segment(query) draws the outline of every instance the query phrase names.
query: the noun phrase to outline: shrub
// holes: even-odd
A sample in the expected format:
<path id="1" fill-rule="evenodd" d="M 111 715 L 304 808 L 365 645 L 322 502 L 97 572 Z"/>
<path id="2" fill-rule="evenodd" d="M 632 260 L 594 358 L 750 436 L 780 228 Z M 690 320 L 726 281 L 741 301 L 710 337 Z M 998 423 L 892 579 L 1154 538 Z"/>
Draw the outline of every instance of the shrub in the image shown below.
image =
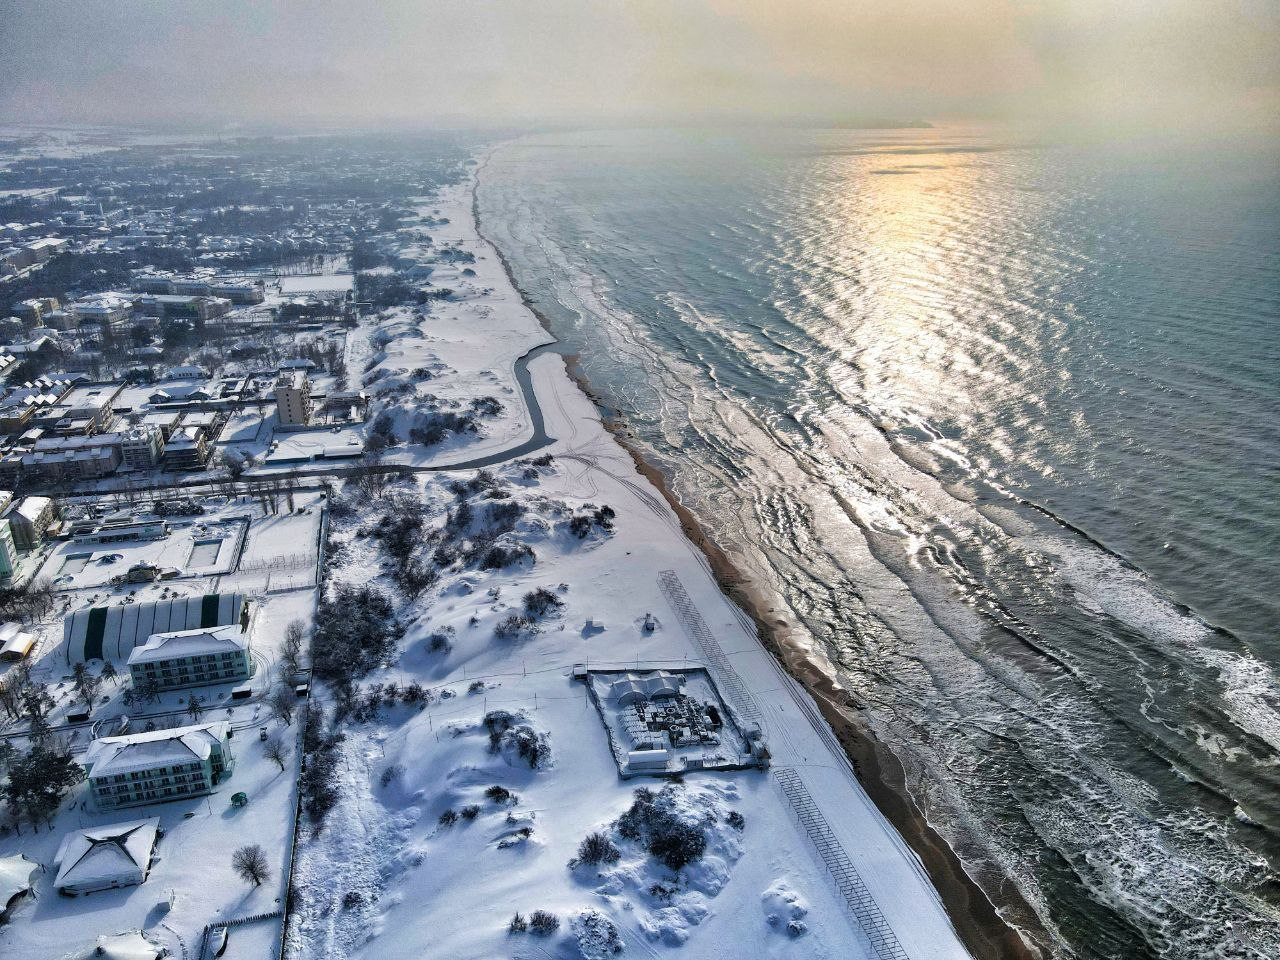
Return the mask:
<path id="1" fill-rule="evenodd" d="M 430 634 L 427 640 L 428 649 L 432 652 L 448 652 L 452 646 L 451 634 L 452 630 L 447 628 L 447 631 L 437 631 Z"/>
<path id="2" fill-rule="evenodd" d="M 485 790 L 485 797 L 494 802 L 502 805 L 513 804 L 518 801 L 517 796 L 508 789 L 500 785 L 493 785 Z"/>
<path id="3" fill-rule="evenodd" d="M 740 831 L 744 830 L 745 826 L 745 819 L 743 815 L 737 811 L 730 811 L 726 818 L 726 822 L 734 829 Z"/>
<path id="4" fill-rule="evenodd" d="M 403 776 L 405 769 L 401 764 L 393 764 L 384 769 L 380 777 L 380 785 L 384 788 L 388 787 L 393 781 L 398 780 Z"/>
<path id="5" fill-rule="evenodd" d="M 644 844 L 650 855 L 674 871 L 701 858 L 706 850 L 706 837 L 701 827 L 685 823 L 674 810 L 675 788 L 666 787 L 659 794 L 645 787 L 635 790 L 633 805 L 615 822 L 618 833 L 626 839 Z"/>
<path id="6" fill-rule="evenodd" d="M 532 616 L 543 616 L 550 612 L 557 611 L 564 606 L 564 601 L 549 590 L 541 587 L 526 594 L 523 599 L 525 612 Z"/>
<path id="7" fill-rule="evenodd" d="M 450 826 L 457 822 L 459 816 L 453 809 L 449 808 L 440 814 L 437 822 L 442 826 Z"/>
<path id="8" fill-rule="evenodd" d="M 509 547 L 498 545 L 491 546 L 480 558 L 480 569 L 485 570 L 504 569 L 527 560 L 536 560 L 536 555 L 531 547 L 525 544 L 519 544 Z"/>
<path id="9" fill-rule="evenodd" d="M 537 733 L 529 725 L 520 723 L 524 716 L 501 710 L 494 710 L 485 715 L 483 723 L 489 734 L 490 752 L 497 753 L 509 748 L 526 761 L 531 769 L 541 768 L 550 760 L 551 752 L 546 737 Z"/>
<path id="10" fill-rule="evenodd" d="M 342 901 L 342 909 L 349 910 L 362 906 L 365 902 L 364 896 L 358 891 L 353 890 L 344 894 Z"/>
<path id="11" fill-rule="evenodd" d="M 484 681 L 480 680 L 476 680 L 471 683 L 468 688 L 468 694 L 474 694 L 482 692 L 486 689 L 486 685 Z"/>
<path id="12" fill-rule="evenodd" d="M 560 927 L 560 920 L 555 914 L 540 909 L 533 911 L 529 919 L 529 927 L 532 933 L 545 937 L 553 934 Z"/>
<path id="13" fill-rule="evenodd" d="M 648 893 L 655 899 L 661 902 L 670 903 L 678 889 L 677 887 L 659 882 L 655 882 L 649 888 Z"/>
<path id="14" fill-rule="evenodd" d="M 311 645 L 311 659 L 315 675 L 330 685 L 346 683 L 364 676 L 389 658 L 404 630 L 394 617 L 394 608 L 389 598 L 379 590 L 369 585 L 355 586 L 343 583 L 322 603 L 317 611 Z"/>
<path id="15" fill-rule="evenodd" d="M 569 521 L 569 529 L 572 534 L 579 539 L 585 539 L 596 527 L 608 533 L 613 529 L 613 521 L 616 516 L 615 511 L 607 505 L 597 508 L 589 504 L 585 508 L 587 512 L 582 514 L 575 514 Z"/>
<path id="16" fill-rule="evenodd" d="M 480 807 L 477 805 L 467 805 L 459 812 L 463 820 L 472 821 L 476 819 L 480 812 Z"/>
<path id="17" fill-rule="evenodd" d="M 508 932 L 512 934 L 516 933 L 525 932 L 528 928 L 528 922 L 518 911 L 512 918 L 508 926 Z"/>
<path id="18" fill-rule="evenodd" d="M 502 403 L 492 396 L 486 396 L 472 400 L 471 405 L 472 411 L 478 415 L 488 417 L 495 417 L 500 415 L 505 409 Z"/>
<path id="19" fill-rule="evenodd" d="M 706 849 L 706 837 L 702 830 L 674 819 L 663 818 L 651 824 L 648 848 L 650 854 L 670 869 L 676 872 L 682 867 L 701 858 Z"/>
<path id="20" fill-rule="evenodd" d="M 517 614 L 510 614 L 495 626 L 494 633 L 496 638 L 504 640 L 520 638 L 531 632 L 531 628 L 535 626 L 534 622 L 527 617 Z"/>
<path id="21" fill-rule="evenodd" d="M 580 864 L 595 866 L 604 863 L 609 864 L 616 863 L 621 857 L 620 852 L 609 836 L 602 832 L 596 832 L 588 835 L 581 841 L 576 859 L 570 862 L 570 867 L 575 867 Z"/>

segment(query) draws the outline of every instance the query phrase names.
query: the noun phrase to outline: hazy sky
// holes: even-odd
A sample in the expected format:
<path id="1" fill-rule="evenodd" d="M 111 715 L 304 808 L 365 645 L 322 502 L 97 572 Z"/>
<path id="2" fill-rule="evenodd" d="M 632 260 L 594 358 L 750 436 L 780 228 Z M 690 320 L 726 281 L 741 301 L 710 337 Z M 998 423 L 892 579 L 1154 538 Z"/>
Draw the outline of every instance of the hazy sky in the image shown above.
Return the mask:
<path id="1" fill-rule="evenodd" d="M 854 119 L 872 117 L 1037 121 L 1053 128 L 1175 124 L 1186 129 L 1276 126 L 1280 115 L 1280 3 L 1275 0 L 581 0 L 100 0 L 0 0 L 0 120 L 228 124 L 335 124 L 689 122 L 713 119 Z"/>

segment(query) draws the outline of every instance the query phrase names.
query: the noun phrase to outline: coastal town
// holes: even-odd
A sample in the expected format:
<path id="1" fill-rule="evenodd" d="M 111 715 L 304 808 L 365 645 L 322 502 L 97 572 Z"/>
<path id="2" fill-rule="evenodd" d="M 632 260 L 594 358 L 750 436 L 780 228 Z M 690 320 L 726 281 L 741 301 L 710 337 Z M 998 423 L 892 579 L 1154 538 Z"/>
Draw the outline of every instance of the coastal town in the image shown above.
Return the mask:
<path id="1" fill-rule="evenodd" d="M 448 137 L 164 140 L 49 128 L 0 134 L 0 956 L 33 958 L 608 957 L 955 958 L 970 956 L 922 861 L 870 800 L 819 706 L 764 645 L 757 622 L 726 596 L 723 573 L 691 539 L 690 523 L 605 424 L 476 220 L 474 192 L 484 173 L 483 146 Z"/>

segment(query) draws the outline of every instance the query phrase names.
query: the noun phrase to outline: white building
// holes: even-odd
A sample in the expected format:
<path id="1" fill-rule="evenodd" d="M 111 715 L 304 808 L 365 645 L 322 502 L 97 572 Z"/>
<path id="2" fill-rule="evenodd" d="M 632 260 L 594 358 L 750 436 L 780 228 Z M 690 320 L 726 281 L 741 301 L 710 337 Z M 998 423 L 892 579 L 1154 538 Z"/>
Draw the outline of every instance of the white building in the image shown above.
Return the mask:
<path id="1" fill-rule="evenodd" d="M 54 864 L 58 871 L 54 884 L 56 890 L 66 895 L 73 896 L 104 890 L 139 885 L 145 881 L 150 870 L 158 836 L 159 818 L 150 818 L 73 831 L 65 835 L 59 847 Z"/>
<path id="2" fill-rule="evenodd" d="M 210 794 L 234 770 L 234 759 L 229 742 L 232 736 L 231 723 L 224 721 L 128 735 L 100 738 L 91 743 L 82 761 L 87 773 L 92 807 L 100 811 L 186 799 Z"/>
<path id="3" fill-rule="evenodd" d="M 119 293 L 103 293 L 77 300 L 67 306 L 68 312 L 74 315 L 79 324 L 96 324 L 105 329 L 113 329 L 126 323 L 133 313 L 133 301 Z"/>
<path id="4" fill-rule="evenodd" d="M 305 370 L 299 369 L 281 370 L 275 386 L 278 424 L 284 427 L 307 426 L 311 419 L 311 400 L 309 379 Z"/>
<path id="5" fill-rule="evenodd" d="M 254 673 L 254 664 L 250 653 L 249 634 L 246 626 L 232 624 L 226 626 L 153 634 L 146 643 L 134 648 L 127 659 L 135 689 L 151 684 L 162 691 L 184 687 L 246 681 Z"/>

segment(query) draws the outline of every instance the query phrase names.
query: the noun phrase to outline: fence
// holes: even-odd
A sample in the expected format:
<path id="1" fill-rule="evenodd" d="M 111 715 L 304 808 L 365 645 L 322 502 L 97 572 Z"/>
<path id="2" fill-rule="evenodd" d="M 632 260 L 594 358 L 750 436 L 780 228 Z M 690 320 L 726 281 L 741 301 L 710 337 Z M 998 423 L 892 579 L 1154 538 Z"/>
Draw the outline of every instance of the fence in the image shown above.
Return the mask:
<path id="1" fill-rule="evenodd" d="M 796 771 L 788 767 L 776 767 L 773 772 L 798 821 L 817 850 L 837 889 L 856 918 L 877 956 L 883 960 L 909 960 L 908 956 L 856 869 Z"/>
<path id="2" fill-rule="evenodd" d="M 658 581 L 660 589 L 690 635 L 698 645 L 706 661 L 717 675 L 722 687 L 726 692 L 731 705 L 744 718 L 757 723 L 761 722 L 761 715 L 756 701 L 732 667 L 676 573 L 670 569 L 659 572 Z"/>

